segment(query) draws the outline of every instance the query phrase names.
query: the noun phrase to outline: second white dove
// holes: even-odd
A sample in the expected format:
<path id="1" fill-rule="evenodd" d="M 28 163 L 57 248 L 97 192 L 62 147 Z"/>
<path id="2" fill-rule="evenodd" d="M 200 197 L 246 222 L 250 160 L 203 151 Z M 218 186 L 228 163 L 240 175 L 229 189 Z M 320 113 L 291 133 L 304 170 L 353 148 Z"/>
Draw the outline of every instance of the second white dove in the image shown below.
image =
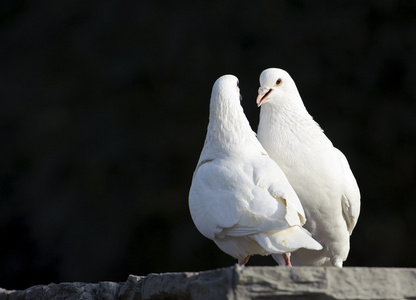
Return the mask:
<path id="1" fill-rule="evenodd" d="M 261 108 L 258 132 L 258 138 L 273 160 L 281 167 L 300 199 L 305 210 L 307 221 L 305 226 L 316 240 L 321 243 L 324 248 L 320 251 L 311 251 L 302 249 L 292 254 L 293 265 L 332 265 L 341 268 L 348 255 L 350 247 L 349 238 L 357 222 L 360 210 L 360 191 L 346 158 L 341 151 L 335 148 L 305 108 L 294 81 L 287 72 L 281 69 L 272 68 L 263 71 L 260 77 L 260 85 L 257 103 Z M 276 254 L 275 258 L 280 264 L 284 260 Z"/>

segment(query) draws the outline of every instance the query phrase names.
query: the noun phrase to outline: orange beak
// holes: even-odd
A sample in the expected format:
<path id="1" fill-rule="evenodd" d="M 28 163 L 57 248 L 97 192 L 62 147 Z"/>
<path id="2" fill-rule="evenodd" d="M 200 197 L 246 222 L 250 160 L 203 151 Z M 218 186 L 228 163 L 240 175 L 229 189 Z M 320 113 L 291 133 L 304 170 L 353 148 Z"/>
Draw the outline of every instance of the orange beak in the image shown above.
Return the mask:
<path id="1" fill-rule="evenodd" d="M 257 104 L 259 108 L 261 105 L 268 96 L 272 91 L 272 88 L 260 87 L 258 91 L 258 95 L 256 101 Z"/>

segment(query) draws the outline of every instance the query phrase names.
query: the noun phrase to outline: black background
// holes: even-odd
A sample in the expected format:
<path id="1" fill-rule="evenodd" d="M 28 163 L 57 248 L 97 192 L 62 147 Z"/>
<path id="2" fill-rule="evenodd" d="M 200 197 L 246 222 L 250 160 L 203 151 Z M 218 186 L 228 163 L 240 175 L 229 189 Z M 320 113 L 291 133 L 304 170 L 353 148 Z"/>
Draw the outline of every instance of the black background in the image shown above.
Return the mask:
<path id="1" fill-rule="evenodd" d="M 416 103 L 415 99 L 416 57 L 416 1 L 226 1 L 220 0 L 200 1 L 124 0 L 78 1 L 7 0 L 0 2 L 0 198 L 0 287 L 20 290 L 31 285 L 67 281 L 126 281 L 128 274 L 145 275 L 152 272 L 197 271 L 232 265 L 236 263 L 196 230 L 190 217 L 187 200 L 192 175 L 205 138 L 211 89 L 215 80 L 226 73 L 239 76 L 244 108 L 253 129 L 257 130 L 259 111 L 255 103 L 261 70 L 271 67 L 279 67 L 287 70 L 295 80 L 307 108 L 335 145 L 346 154 L 361 189 L 362 207 L 360 218 L 351 240 L 352 246 L 346 266 L 416 267 L 415 245 L 416 235 Z M 253 257 L 248 265 L 276 265 L 271 257 Z"/>

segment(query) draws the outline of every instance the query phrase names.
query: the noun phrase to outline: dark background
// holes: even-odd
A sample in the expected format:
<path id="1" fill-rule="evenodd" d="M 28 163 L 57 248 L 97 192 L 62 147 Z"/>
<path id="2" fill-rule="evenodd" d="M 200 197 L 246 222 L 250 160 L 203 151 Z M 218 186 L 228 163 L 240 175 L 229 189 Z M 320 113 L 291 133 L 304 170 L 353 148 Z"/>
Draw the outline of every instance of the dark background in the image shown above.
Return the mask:
<path id="1" fill-rule="evenodd" d="M 79 1 L 6 0 L 0 2 L 0 271 L 0 287 L 20 290 L 31 285 L 67 281 L 125 281 L 129 274 L 144 275 L 153 272 L 196 271 L 228 266 L 236 262 L 199 233 L 193 225 L 188 208 L 188 193 L 193 172 L 205 139 L 211 87 L 220 75 L 233 74 L 239 77 L 244 109 L 253 129 L 257 130 L 259 111 L 255 103 L 260 72 L 265 68 L 278 67 L 286 69 L 295 80 L 308 110 L 320 124 L 334 144 L 346 154 L 361 189 L 362 207 L 360 218 L 352 237 L 352 248 L 345 266 L 416 267 L 415 247 L 416 243 L 416 100 L 416 1 L 228 1 L 220 0 L 200 1 L 123 0 Z M 272 258 L 254 257 L 248 265 L 276 265 Z"/>

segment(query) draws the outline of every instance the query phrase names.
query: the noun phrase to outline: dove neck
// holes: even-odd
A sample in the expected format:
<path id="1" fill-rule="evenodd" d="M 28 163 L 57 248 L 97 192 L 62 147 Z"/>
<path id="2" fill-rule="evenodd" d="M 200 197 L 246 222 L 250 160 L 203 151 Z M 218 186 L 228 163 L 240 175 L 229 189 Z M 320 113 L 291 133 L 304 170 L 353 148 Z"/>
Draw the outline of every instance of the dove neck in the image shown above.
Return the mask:
<path id="1" fill-rule="evenodd" d="M 207 138 L 209 142 L 217 144 L 222 147 L 228 147 L 232 145 L 241 144 L 256 140 L 256 137 L 244 113 L 242 106 L 238 103 L 229 103 L 229 101 L 219 101 L 210 104 L 210 118 L 208 127 Z"/>
<path id="2" fill-rule="evenodd" d="M 267 151 L 269 146 L 265 146 L 265 143 L 276 143 L 279 141 L 284 145 L 289 145 L 293 147 L 293 149 L 298 149 L 300 145 L 308 144 L 309 145 L 327 143 L 327 139 L 319 125 L 314 120 L 308 112 L 302 102 L 296 101 L 290 101 L 290 99 L 286 99 L 280 103 L 266 103 L 261 107 L 260 118 L 258 129 L 258 137 Z"/>
<path id="3" fill-rule="evenodd" d="M 279 125 L 285 127 L 287 126 L 292 128 L 296 128 L 300 125 L 305 126 L 316 126 L 316 123 L 308 112 L 302 101 L 298 101 L 298 99 L 283 98 L 285 99 L 272 99 L 276 101 L 267 102 L 262 105 L 260 113 L 260 124 Z"/>

